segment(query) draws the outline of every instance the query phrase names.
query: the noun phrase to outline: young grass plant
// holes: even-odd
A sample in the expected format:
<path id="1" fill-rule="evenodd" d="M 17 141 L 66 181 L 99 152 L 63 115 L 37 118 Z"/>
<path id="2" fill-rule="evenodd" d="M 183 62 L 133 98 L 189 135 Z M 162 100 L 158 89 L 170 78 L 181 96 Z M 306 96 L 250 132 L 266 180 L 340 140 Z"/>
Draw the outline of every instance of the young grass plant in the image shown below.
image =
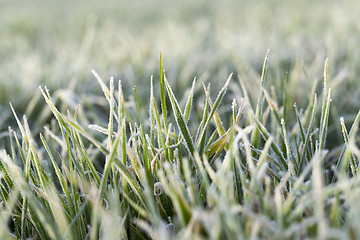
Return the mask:
<path id="1" fill-rule="evenodd" d="M 0 151 L 0 194 L 1 206 L 0 227 L 2 239 L 120 239 L 251 239 L 360 238 L 360 234 L 356 226 L 360 212 L 356 200 L 360 181 L 358 175 L 360 151 L 357 145 L 357 126 L 360 118 L 358 114 L 349 133 L 342 117 L 340 124 L 344 138 L 343 152 L 332 166 L 326 144 L 330 114 L 330 91 L 327 87 L 328 77 L 328 60 L 325 64 L 322 108 L 318 123 L 317 98 L 315 91 L 310 91 L 309 102 L 305 112 L 293 105 L 295 117 L 293 123 L 286 105 L 295 100 L 286 93 L 288 84 L 284 84 L 282 105 L 272 91 L 270 97 L 265 82 L 269 56 L 269 50 L 264 61 L 256 107 L 252 108 L 250 99 L 235 99 L 228 105 L 224 98 L 232 77 L 231 73 L 213 103 L 209 84 L 204 90 L 205 96 L 200 118 L 194 121 L 196 109 L 194 94 L 196 85 L 195 78 L 182 107 L 164 72 L 164 66 L 160 55 L 160 97 L 154 91 L 154 80 L 151 76 L 149 108 L 146 112 L 139 99 L 138 90 L 134 87 L 134 101 L 132 105 L 125 104 L 126 100 L 120 80 L 116 89 L 113 77 L 107 86 L 98 73 L 92 71 L 100 85 L 109 107 L 107 123 L 84 125 L 78 115 L 79 108 L 71 115 L 69 111 L 65 114 L 58 109 L 48 89 L 39 89 L 57 121 L 57 126 L 46 127 L 45 133 L 36 136 L 31 132 L 26 116 L 21 122 L 12 106 L 12 110 L 20 131 L 20 138 L 15 131 L 10 131 L 11 155 L 4 151 Z M 247 89 L 241 84 L 245 96 L 250 96 Z M 250 121 L 242 117 L 245 113 L 251 117 Z M 135 123 L 127 119 L 139 119 Z M 191 126 L 198 121 L 199 126 Z"/>

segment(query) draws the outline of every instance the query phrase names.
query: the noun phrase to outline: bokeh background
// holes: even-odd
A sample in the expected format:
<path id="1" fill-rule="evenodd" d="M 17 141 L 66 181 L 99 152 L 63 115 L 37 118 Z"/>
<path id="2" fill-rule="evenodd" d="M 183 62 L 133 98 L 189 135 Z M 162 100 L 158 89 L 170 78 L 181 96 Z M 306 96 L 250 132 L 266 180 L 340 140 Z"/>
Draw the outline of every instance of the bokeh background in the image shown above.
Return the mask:
<path id="1" fill-rule="evenodd" d="M 106 106 L 100 87 L 91 72 L 94 68 L 107 83 L 111 76 L 122 80 L 126 97 L 131 105 L 132 87 L 137 85 L 143 104 L 148 102 L 151 74 L 156 85 L 159 80 L 159 54 L 162 53 L 167 76 L 179 98 L 186 93 L 194 77 L 207 84 L 211 83 L 214 92 L 222 85 L 230 73 L 235 73 L 231 89 L 239 87 L 239 79 L 243 80 L 251 96 L 256 97 L 263 60 L 267 50 L 271 49 L 268 75 L 266 85 L 279 92 L 281 101 L 282 85 L 285 72 L 289 72 L 288 94 L 300 104 L 309 102 L 308 94 L 314 82 L 322 79 L 325 58 L 329 58 L 329 83 L 333 90 L 332 97 L 337 100 L 332 103 L 333 121 L 338 121 L 339 114 L 351 120 L 359 107 L 360 41 L 360 1 L 355 0 L 339 1 L 311 0 L 293 1 L 232 1 L 195 1 L 191 0 L 173 1 L 160 0 L 151 1 L 0 1 L 0 147 L 7 135 L 9 125 L 16 127 L 9 105 L 10 100 L 19 115 L 27 114 L 34 132 L 40 131 L 51 115 L 40 93 L 38 86 L 47 86 L 62 111 L 75 110 L 80 102 L 91 112 L 83 121 L 101 123 L 101 108 Z M 234 90 L 229 98 L 241 98 L 241 91 Z M 197 91 L 202 91 L 200 84 Z"/>

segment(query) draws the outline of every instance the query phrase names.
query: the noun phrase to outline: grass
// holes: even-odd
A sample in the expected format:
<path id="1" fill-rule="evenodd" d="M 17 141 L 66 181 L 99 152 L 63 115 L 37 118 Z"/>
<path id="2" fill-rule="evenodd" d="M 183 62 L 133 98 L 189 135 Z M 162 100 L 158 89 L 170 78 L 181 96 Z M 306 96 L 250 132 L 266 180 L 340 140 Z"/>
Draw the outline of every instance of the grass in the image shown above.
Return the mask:
<path id="1" fill-rule="evenodd" d="M 359 164 L 358 129 L 360 118 L 357 81 L 359 57 L 356 43 L 360 35 L 354 31 L 358 26 L 357 2 L 330 3 L 325 10 L 323 1 L 279 5 L 271 1 L 259 5 L 244 1 L 241 8 L 234 2 L 186 2 L 175 10 L 169 5 L 148 4 L 142 7 L 128 3 L 124 9 L 111 2 L 99 5 L 91 3 L 85 9 L 81 3 L 75 3 L 69 12 L 66 2 L 60 5 L 44 4 L 44 12 L 33 7 L 11 14 L 18 4 L 0 3 L 0 27 L 9 37 L 0 39 L 0 53 L 8 58 L 1 59 L 0 100 L 0 239 L 316 239 L 359 239 L 360 235 L 358 225 L 360 213 L 359 198 Z M 57 24 L 56 12 L 63 12 L 69 17 L 64 20 L 66 31 Z M 96 16 L 81 20 L 85 10 L 97 5 Z M 125 14 L 130 10 L 140 10 L 139 19 Z M 308 13 L 310 8 L 319 12 L 315 17 Z M 280 15 L 285 15 L 286 21 L 281 21 Z M 14 53 L 9 46 L 17 46 Z"/>
<path id="2" fill-rule="evenodd" d="M 98 139 L 77 119 L 78 109 L 73 113 L 61 113 L 57 108 L 48 89 L 39 88 L 57 122 L 40 135 L 40 143 L 36 140 L 30 130 L 26 116 L 21 122 L 13 109 L 20 133 L 19 137 L 16 131 L 10 130 L 11 152 L 0 152 L 2 179 L 1 186 L 3 238 L 77 239 L 142 238 L 200 238 L 286 238 L 356 238 L 358 234 L 356 229 L 358 210 L 356 202 L 358 180 L 357 174 L 359 151 L 355 144 L 359 116 L 354 121 L 349 133 L 342 118 L 340 124 L 343 130 L 344 142 L 342 153 L 336 161 L 331 161 L 326 145 L 331 103 L 331 92 L 327 85 L 328 60 L 325 60 L 323 90 L 319 94 L 322 100 L 319 104 L 315 93 L 303 112 L 296 111 L 296 122 L 284 122 L 284 113 L 279 111 L 280 104 L 270 97 L 264 84 L 269 53 L 265 57 L 259 97 L 255 107 L 243 99 L 234 99 L 230 114 L 218 114 L 224 96 L 230 82 L 234 81 L 231 74 L 213 103 L 209 87 L 204 89 L 205 99 L 202 118 L 196 132 L 190 132 L 193 90 L 189 92 L 185 105 L 180 105 L 163 71 L 163 64 L 160 57 L 160 71 L 161 113 L 151 86 L 149 114 L 143 116 L 139 97 L 134 87 L 134 99 L 138 115 L 136 122 L 127 121 L 130 110 L 125 104 L 120 80 L 116 91 L 113 79 L 106 85 L 99 75 L 92 71 L 99 82 L 109 106 L 107 127 L 91 125 L 90 129 L 101 132 L 104 136 Z M 200 83 L 194 82 L 193 89 Z M 318 111 L 317 105 L 323 106 Z M 288 126 L 294 127 L 290 132 Z"/>

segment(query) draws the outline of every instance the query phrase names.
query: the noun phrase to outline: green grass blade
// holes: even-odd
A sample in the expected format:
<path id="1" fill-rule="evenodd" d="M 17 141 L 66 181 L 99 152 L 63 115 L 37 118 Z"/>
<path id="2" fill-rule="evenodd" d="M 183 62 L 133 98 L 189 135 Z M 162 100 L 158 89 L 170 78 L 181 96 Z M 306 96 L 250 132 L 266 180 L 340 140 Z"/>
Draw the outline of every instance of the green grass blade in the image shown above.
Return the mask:
<path id="1" fill-rule="evenodd" d="M 166 174 L 166 178 L 164 172 L 160 172 L 159 177 L 161 183 L 167 195 L 171 198 L 178 215 L 179 219 L 184 227 L 188 224 L 192 216 L 191 209 L 182 191 L 183 187 L 180 180 L 177 175 L 173 172 L 168 164 L 166 164 L 165 167 Z"/>
<path id="2" fill-rule="evenodd" d="M 317 105 L 317 96 L 315 93 L 314 98 L 314 100 L 312 108 L 312 113 L 306 135 L 300 160 L 297 175 L 299 175 L 302 171 L 302 169 L 304 165 L 305 157 L 307 154 L 307 153 L 309 146 L 309 141 L 310 143 L 312 129 L 315 117 Z"/>
<path id="3" fill-rule="evenodd" d="M 294 103 L 294 107 L 297 121 L 299 128 L 301 136 L 302 141 L 304 144 L 305 140 L 305 137 L 304 130 L 303 126 L 301 122 L 300 116 L 296 103 Z"/>
<path id="4" fill-rule="evenodd" d="M 350 167 L 352 176 L 356 176 L 357 174 L 357 168 L 353 154 L 349 153 L 348 154 L 344 154 L 344 159 L 346 155 L 348 155 L 350 159 L 350 161 L 346 159 L 341 161 L 345 162 L 349 162 L 350 163 Z M 342 129 L 342 131 L 346 148 L 348 148 L 349 142 L 349 136 L 344 122 L 344 118 L 342 117 L 340 118 L 340 122 Z M 349 151 L 350 150 L 345 150 L 345 152 Z"/>
<path id="5" fill-rule="evenodd" d="M 331 99 L 330 100 L 331 89 L 328 89 L 328 93 L 326 103 L 325 101 L 325 105 L 323 102 L 324 110 L 322 120 L 320 123 L 320 127 L 319 146 L 319 150 L 323 150 L 325 147 L 327 133 L 328 125 L 329 113 L 330 109 L 330 105 Z"/>
<path id="6" fill-rule="evenodd" d="M 114 161 L 114 163 L 122 175 L 129 185 L 134 191 L 139 199 L 144 203 L 146 202 L 144 196 L 143 197 L 143 192 L 140 185 L 139 184 L 129 171 L 127 168 L 119 159 L 115 158 Z"/>
<path id="7" fill-rule="evenodd" d="M 164 137 L 161 126 L 160 118 L 159 115 L 155 101 L 155 99 L 153 99 L 153 105 L 156 118 L 157 134 L 158 140 L 158 144 L 163 150 L 165 158 L 166 161 L 170 161 L 166 145 Z M 162 163 L 160 161 L 160 167 L 162 167 Z"/>
<path id="8" fill-rule="evenodd" d="M 95 146 L 105 154 L 109 154 L 109 150 L 92 137 L 86 130 L 81 127 L 78 123 L 71 119 L 64 117 L 69 124 L 74 128 L 83 136 L 88 140 Z"/>
<path id="9" fill-rule="evenodd" d="M 257 103 L 255 113 L 256 118 L 261 122 L 262 120 L 263 97 L 263 88 L 265 83 L 267 68 L 268 61 L 270 50 L 268 50 L 264 60 L 263 68 L 261 77 L 260 82 L 260 86 Z M 251 137 L 251 144 L 256 148 L 258 148 L 259 140 L 259 136 L 260 132 L 258 128 L 254 128 L 254 130 Z M 254 157 L 254 152 L 253 155 Z"/>
<path id="10" fill-rule="evenodd" d="M 42 203 L 29 188 L 29 186 L 24 179 L 20 170 L 14 163 L 10 158 L 5 151 L 0 151 L 0 159 L 6 164 L 8 169 L 11 173 L 13 177 L 17 179 L 17 183 L 21 191 L 22 195 L 28 199 L 29 205 L 30 214 L 33 214 L 32 217 L 37 219 L 44 223 L 41 226 L 36 224 L 39 229 L 39 233 L 44 239 L 47 234 L 51 237 L 49 238 L 58 239 L 62 239 L 61 234 L 59 230 L 56 226 L 53 220 L 51 215 L 43 205 Z"/>
<path id="11" fill-rule="evenodd" d="M 160 55 L 160 86 L 161 104 L 162 112 L 164 120 L 164 125 L 166 133 L 167 131 L 167 108 L 166 104 L 165 87 L 165 75 L 163 67 L 162 56 L 161 52 Z"/>
<path id="12" fill-rule="evenodd" d="M 99 192 L 99 197 L 101 197 L 104 195 L 106 186 L 108 181 L 108 177 L 112 164 L 115 160 L 117 151 L 118 151 L 118 146 L 121 138 L 121 134 L 118 134 L 113 145 L 109 154 L 107 157 L 103 173 L 100 185 Z"/>
<path id="13" fill-rule="evenodd" d="M 59 181 L 61 187 L 63 191 L 66 195 L 67 199 L 69 201 L 69 205 L 72 201 L 71 200 L 70 192 L 66 180 L 63 176 L 54 158 L 48 145 L 42 135 L 43 134 L 40 134 L 40 138 L 46 150 L 51 161 L 57 177 Z"/>
<path id="14" fill-rule="evenodd" d="M 209 98 L 210 92 L 210 83 L 206 91 L 206 96 L 205 105 L 203 111 L 203 116 L 201 122 L 205 124 L 200 124 L 199 128 L 201 128 L 203 132 L 202 135 L 200 135 L 199 139 L 196 139 L 197 145 L 198 145 L 197 148 L 200 155 L 202 155 L 203 151 L 204 151 L 206 134 L 206 125 L 205 126 L 208 117 Z M 201 129 L 197 130 L 200 131 L 200 130 Z"/>
<path id="15" fill-rule="evenodd" d="M 132 88 L 134 89 L 135 100 L 139 117 L 140 124 L 141 128 L 140 129 L 142 137 L 142 145 L 144 157 L 144 164 L 147 182 L 148 183 L 150 188 L 153 189 L 153 178 L 151 168 L 151 160 L 149 155 L 148 146 L 145 135 L 143 122 L 142 121 L 140 109 L 140 102 L 136 91 L 136 87 Z"/>
<path id="16" fill-rule="evenodd" d="M 346 168 L 346 164 L 343 159 L 347 152 L 347 156 L 349 157 L 353 157 L 352 154 L 348 153 L 350 151 L 347 149 L 349 146 L 349 141 L 347 144 L 345 141 L 345 144 L 339 157 L 337 163 L 335 172 L 338 174 L 341 169 L 340 168 L 341 166 L 342 170 Z M 352 125 L 349 134 L 349 138 L 347 139 L 352 139 L 356 132 L 358 128 L 358 126 L 360 119 L 360 111 L 359 111 L 355 118 L 355 119 Z M 332 179 L 332 182 L 334 182 L 336 178 L 336 174 L 335 173 Z M 359 165 L 355 172 L 359 172 L 360 170 L 360 166 Z"/>
<path id="17" fill-rule="evenodd" d="M 286 124 L 287 120 L 287 102 L 288 104 L 287 97 L 287 90 L 288 74 L 289 76 L 288 72 L 285 72 L 284 81 L 283 92 L 284 90 L 283 95 L 283 118 Z"/>
<path id="18" fill-rule="evenodd" d="M 94 76 L 97 80 L 101 87 L 105 97 L 111 107 L 112 106 L 113 108 L 117 107 L 116 102 L 115 102 L 112 94 L 111 91 L 106 85 L 100 76 L 96 71 L 92 69 L 91 71 Z M 112 111 L 117 121 L 119 121 L 118 116 Z M 111 81 L 113 86 L 113 84 L 114 78 L 112 77 L 111 76 L 110 83 Z M 111 84 L 110 85 L 111 87 Z"/>
<path id="19" fill-rule="evenodd" d="M 283 119 L 281 120 L 282 128 L 282 133 L 285 145 L 286 154 L 287 158 L 287 162 L 292 162 L 293 160 L 293 158 L 289 142 L 287 135 L 287 133 L 285 123 Z M 295 162 L 292 163 L 295 165 L 295 171 L 297 168 L 297 166 Z M 291 174 L 293 174 L 292 172 Z"/>
<path id="20" fill-rule="evenodd" d="M 233 74 L 231 73 L 228 78 L 222 89 L 219 92 L 213 106 L 209 115 L 207 116 L 206 120 L 203 125 L 198 139 L 202 139 L 204 136 L 206 132 L 207 126 L 214 115 L 222 100 L 226 92 L 227 88 L 229 84 Z"/>
<path id="21" fill-rule="evenodd" d="M 274 106 L 276 106 L 270 97 L 268 93 L 265 89 L 266 88 L 263 88 L 263 92 L 273 114 L 279 127 L 282 127 L 281 118 L 280 113 L 279 115 L 279 110 Z"/>
<path id="22" fill-rule="evenodd" d="M 194 90 L 195 88 L 196 78 L 194 78 L 190 92 L 184 109 L 184 115 L 186 122 L 188 122 L 190 117 L 191 110 L 193 101 Z"/>
<path id="23" fill-rule="evenodd" d="M 273 141 L 271 144 L 273 150 L 280 160 L 281 161 L 281 165 L 278 166 L 281 166 L 282 164 L 282 170 L 288 170 L 288 164 L 286 160 L 283 155 L 282 151 L 281 151 L 279 146 Z M 254 121 L 257 128 L 262 135 L 265 141 L 267 142 L 271 135 L 258 119 L 257 120 L 256 116 L 253 116 L 253 121 Z"/>
<path id="24" fill-rule="evenodd" d="M 186 146 L 191 155 L 193 156 L 195 149 L 191 135 L 183 114 L 182 115 L 181 109 L 175 97 L 171 88 L 166 79 L 164 79 L 167 89 L 173 112 L 174 113 L 176 122 L 185 140 Z"/>
<path id="25" fill-rule="evenodd" d="M 155 108 L 154 104 L 155 104 L 154 98 L 153 85 L 153 76 L 151 76 L 150 91 L 149 111 L 150 121 L 150 134 L 151 142 L 154 143 L 155 141 Z"/>
<path id="26" fill-rule="evenodd" d="M 87 167 L 89 167 L 89 168 L 91 172 L 92 176 L 94 179 L 98 187 L 100 184 L 100 179 L 93 163 L 91 160 L 89 155 L 86 149 L 78 131 L 76 131 L 76 143 L 78 147 L 81 151 L 85 160 Z"/>
<path id="27" fill-rule="evenodd" d="M 327 85 L 328 69 L 328 59 L 326 59 L 324 69 L 324 73 L 323 92 L 323 97 L 321 113 L 320 126 L 319 145 L 319 150 L 323 150 L 325 146 L 326 135 L 327 129 L 327 125 L 328 121 L 327 121 L 329 113 L 328 110 L 329 110 L 327 107 L 329 103 L 330 105 L 330 93 L 328 93 Z"/>
<path id="28" fill-rule="evenodd" d="M 205 152 L 207 157 L 208 158 L 213 157 L 211 158 L 216 158 L 216 157 L 226 146 L 229 143 L 230 137 L 233 131 L 233 128 L 230 128 L 225 134 L 221 136 L 214 142 L 208 147 L 207 147 Z"/>

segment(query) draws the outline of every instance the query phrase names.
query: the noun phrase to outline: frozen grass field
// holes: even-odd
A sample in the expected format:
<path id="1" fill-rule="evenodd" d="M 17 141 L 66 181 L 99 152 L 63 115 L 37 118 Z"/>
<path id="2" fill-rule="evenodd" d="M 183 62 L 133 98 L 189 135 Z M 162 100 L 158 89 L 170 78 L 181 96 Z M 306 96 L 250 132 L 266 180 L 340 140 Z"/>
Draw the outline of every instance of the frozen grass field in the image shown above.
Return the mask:
<path id="1" fill-rule="evenodd" d="M 129 1 L 46 2 L 0 1 L 0 239 L 359 239 L 360 205 L 359 150 L 360 92 L 360 22 L 358 1 L 300 1 L 296 2 L 264 1 L 183 1 L 174 4 L 169 1 L 144 1 L 133 3 Z"/>

